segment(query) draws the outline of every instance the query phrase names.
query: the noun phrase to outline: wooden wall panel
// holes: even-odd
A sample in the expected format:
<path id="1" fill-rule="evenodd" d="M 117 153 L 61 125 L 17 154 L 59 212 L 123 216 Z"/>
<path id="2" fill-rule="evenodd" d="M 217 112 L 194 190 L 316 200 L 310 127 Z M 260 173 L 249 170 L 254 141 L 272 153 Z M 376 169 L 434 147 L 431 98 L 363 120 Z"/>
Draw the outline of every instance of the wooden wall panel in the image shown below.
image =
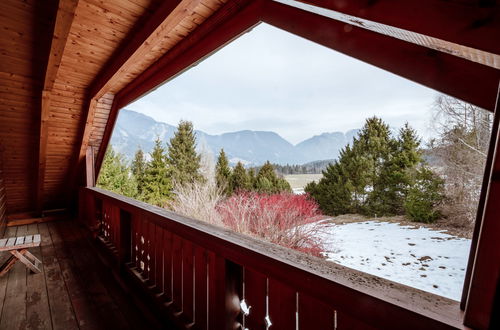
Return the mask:
<path id="1" fill-rule="evenodd" d="M 4 150 L 5 190 L 8 196 L 7 207 L 10 214 L 68 207 L 68 191 L 73 183 L 78 182 L 75 178 L 83 144 L 93 145 L 97 153 L 102 143 L 115 89 L 119 90 L 138 75 L 200 24 L 228 0 L 203 0 L 183 3 L 189 10 L 176 9 L 174 17 L 169 16 L 169 23 L 161 22 L 162 33 L 151 36 L 143 34 L 142 28 L 161 6 L 166 6 L 162 0 L 59 0 L 34 1 L 5 0 L 0 2 L 0 124 L 0 148 Z M 134 56 L 126 61 L 128 65 L 113 73 L 114 80 L 101 90 L 95 111 L 89 112 L 90 99 L 89 90 L 99 75 L 106 70 L 127 47 L 144 36 L 148 38 L 144 43 L 135 43 Z M 67 14 L 66 27 L 70 26 L 66 39 L 53 39 L 53 33 L 62 33 L 56 23 L 58 8 Z M 48 118 L 47 125 L 40 129 L 42 90 L 50 97 L 50 104 L 44 118 Z M 48 55 L 61 57 L 60 63 L 47 69 Z M 59 40 L 66 40 L 65 46 L 50 47 Z M 43 153 L 40 141 L 41 132 L 45 138 Z M 50 70 L 50 85 L 46 86 L 46 76 Z M 177 3 L 171 2 L 172 10 Z"/>
<path id="2" fill-rule="evenodd" d="M 47 149 L 43 202 L 43 209 L 61 208 L 68 205 L 68 189 L 71 183 L 78 181 L 71 177 L 77 174 L 74 170 L 81 148 L 83 132 L 81 128 L 88 119 L 93 122 L 93 118 L 87 118 L 88 105 L 88 86 L 141 18 L 151 13 L 151 8 L 159 0 L 136 0 L 132 1 L 110 0 L 106 1 L 90 0 L 79 0 L 68 37 L 68 41 L 66 45 L 52 91 L 49 118 Z M 99 143 L 98 126 L 92 138 Z M 106 95 L 102 104 L 108 103 Z"/>
<path id="3" fill-rule="evenodd" d="M 7 202 L 7 209 L 12 213 L 27 211 L 33 207 L 34 193 L 33 184 L 36 179 L 36 171 L 39 119 L 39 110 L 41 99 L 41 83 L 46 59 L 47 37 L 55 11 L 54 0 L 48 0 L 43 2 L 29 1 L 3 0 L 0 4 L 0 71 L 0 148 L 3 152 L 3 170 L 5 191 L 8 197 Z"/>
<path id="4" fill-rule="evenodd" d="M 0 238 L 4 236 L 6 225 L 6 221 L 7 205 L 6 207 L 7 202 L 6 195 L 5 191 L 4 178 L 2 167 L 2 155 L 0 152 Z"/>

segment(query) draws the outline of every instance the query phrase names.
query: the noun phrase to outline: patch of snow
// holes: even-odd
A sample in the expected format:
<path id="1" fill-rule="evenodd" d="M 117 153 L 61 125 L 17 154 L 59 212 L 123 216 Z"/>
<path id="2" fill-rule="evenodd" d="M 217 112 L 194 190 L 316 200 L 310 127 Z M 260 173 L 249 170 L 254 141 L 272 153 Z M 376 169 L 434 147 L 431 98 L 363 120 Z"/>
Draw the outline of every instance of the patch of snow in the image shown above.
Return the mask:
<path id="1" fill-rule="evenodd" d="M 365 221 L 340 225 L 326 224 L 322 227 L 320 235 L 326 250 L 324 254 L 328 259 L 342 265 L 381 277 L 455 300 L 460 300 L 471 241 L 467 239 L 457 237 L 423 227 L 402 226 L 395 223 L 372 221 Z"/>

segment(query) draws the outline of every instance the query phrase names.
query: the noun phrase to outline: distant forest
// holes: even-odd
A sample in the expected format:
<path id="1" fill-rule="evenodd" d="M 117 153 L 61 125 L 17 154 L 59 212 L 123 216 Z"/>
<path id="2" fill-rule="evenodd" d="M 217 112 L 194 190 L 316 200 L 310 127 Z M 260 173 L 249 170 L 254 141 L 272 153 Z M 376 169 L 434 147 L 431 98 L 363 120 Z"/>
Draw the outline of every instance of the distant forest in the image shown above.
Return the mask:
<path id="1" fill-rule="evenodd" d="M 323 170 L 325 170 L 329 164 L 334 162 L 334 159 L 329 159 L 327 160 L 320 160 L 300 165 L 292 165 L 288 164 L 284 165 L 276 164 L 272 164 L 276 171 L 278 175 L 303 174 L 321 174 Z M 261 166 L 256 167 L 250 167 L 256 171 L 257 173 L 261 167 Z"/>

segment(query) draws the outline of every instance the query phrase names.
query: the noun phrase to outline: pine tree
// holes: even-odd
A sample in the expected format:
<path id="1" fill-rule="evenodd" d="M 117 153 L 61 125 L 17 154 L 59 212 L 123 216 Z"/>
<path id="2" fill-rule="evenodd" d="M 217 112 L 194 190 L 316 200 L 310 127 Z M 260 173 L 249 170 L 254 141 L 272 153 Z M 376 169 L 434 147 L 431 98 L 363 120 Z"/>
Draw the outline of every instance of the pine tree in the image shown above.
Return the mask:
<path id="1" fill-rule="evenodd" d="M 166 206 L 167 202 L 172 196 L 172 185 L 171 176 L 172 174 L 169 166 L 166 161 L 165 150 L 162 146 L 161 140 L 157 138 L 153 149 L 151 153 L 151 161 L 147 164 L 145 172 L 142 198 L 145 202 L 162 207 Z"/>
<path id="2" fill-rule="evenodd" d="M 404 203 L 404 208 L 408 217 L 414 221 L 429 223 L 433 222 L 441 216 L 441 215 L 437 207 L 444 199 L 444 181 L 424 165 L 416 171 L 415 183 L 409 190 Z"/>
<path id="3" fill-rule="evenodd" d="M 388 213 L 393 214 L 404 214 L 404 209 L 403 205 L 410 188 L 414 183 L 417 166 L 423 162 L 422 155 L 420 148 L 420 140 L 415 130 L 406 123 L 399 131 L 398 139 L 393 141 L 392 146 L 391 157 L 386 163 L 383 169 L 381 176 L 385 178 L 387 185 L 386 190 L 380 193 L 385 195 L 383 199 L 385 200 L 387 207 Z"/>
<path id="4" fill-rule="evenodd" d="M 311 182 L 305 187 L 305 191 L 311 195 L 317 202 L 324 214 L 335 215 L 350 213 L 354 213 L 353 190 L 353 186 L 343 171 L 342 166 L 338 161 L 329 165 L 326 170 L 323 171 L 323 177 L 319 183 Z"/>
<path id="5" fill-rule="evenodd" d="M 216 179 L 217 187 L 223 190 L 224 194 L 229 195 L 232 193 L 231 180 L 231 171 L 227 157 L 223 149 L 221 149 L 217 160 L 216 169 Z"/>
<path id="6" fill-rule="evenodd" d="M 417 183 L 417 168 L 425 168 L 419 148 L 420 141 L 415 131 L 407 123 L 400 131 L 397 139 L 392 137 L 388 127 L 380 118 L 373 117 L 368 119 L 357 137 L 353 139 L 352 146 L 348 145 L 340 152 L 339 159 L 333 164 L 329 165 L 323 173 L 323 178 L 316 184 L 309 184 L 305 190 L 317 201 L 324 213 L 335 215 L 346 213 L 361 213 L 369 215 L 387 215 L 404 214 L 409 208 L 405 206 L 409 190 L 413 189 L 412 205 L 416 205 L 416 192 L 414 188 Z M 430 179 L 426 179 L 429 186 L 432 186 Z"/>
<path id="7" fill-rule="evenodd" d="M 248 171 L 248 175 L 249 179 L 250 187 L 251 190 L 254 190 L 256 186 L 256 175 L 255 170 L 254 168 L 250 168 Z"/>
<path id="8" fill-rule="evenodd" d="M 203 177 L 200 172 L 201 163 L 200 165 L 201 156 L 196 153 L 196 138 L 194 132 L 192 123 L 188 121 L 180 121 L 180 122 L 174 135 L 170 140 L 168 147 L 168 155 L 167 159 L 172 171 L 172 179 L 176 184 L 183 185 L 191 183 L 203 181 Z"/>
<path id="9" fill-rule="evenodd" d="M 260 192 L 272 194 L 277 193 L 284 191 L 291 192 L 291 188 L 288 182 L 282 178 L 279 178 L 276 174 L 274 167 L 268 160 L 259 170 L 256 178 L 255 189 Z"/>
<path id="10" fill-rule="evenodd" d="M 137 193 L 137 184 L 123 160 L 123 156 L 118 153 L 115 153 L 112 146 L 110 145 L 106 152 L 98 179 L 97 186 L 129 197 L 136 197 Z"/>
<path id="11" fill-rule="evenodd" d="M 362 213 L 370 215 L 387 215 L 388 211 L 386 203 L 387 201 L 383 192 L 387 189 L 388 183 L 385 176 L 382 174 L 384 166 L 391 156 L 391 138 L 389 126 L 380 119 L 374 116 L 366 120 L 365 124 L 359 133 L 353 147 L 355 154 L 364 158 L 364 173 L 366 181 L 366 185 L 364 188 L 367 194 L 366 201 L 362 207 Z"/>
<path id="12" fill-rule="evenodd" d="M 139 197 L 141 194 L 142 196 L 145 180 L 145 173 L 147 164 L 144 157 L 144 153 L 140 147 L 136 152 L 133 160 L 131 166 L 131 170 L 137 182 L 137 187 Z"/>
<path id="13" fill-rule="evenodd" d="M 241 162 L 238 162 L 232 173 L 231 178 L 231 188 L 233 191 L 246 190 L 250 190 L 251 187 L 249 178 L 243 165 Z"/>

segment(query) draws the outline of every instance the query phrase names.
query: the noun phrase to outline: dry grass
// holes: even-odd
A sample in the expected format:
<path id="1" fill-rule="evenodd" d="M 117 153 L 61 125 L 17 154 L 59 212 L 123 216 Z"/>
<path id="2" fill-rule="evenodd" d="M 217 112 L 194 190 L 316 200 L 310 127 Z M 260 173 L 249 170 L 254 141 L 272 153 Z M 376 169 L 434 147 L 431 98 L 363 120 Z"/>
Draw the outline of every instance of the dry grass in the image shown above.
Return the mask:
<path id="1" fill-rule="evenodd" d="M 328 218 L 328 220 L 336 224 L 343 224 L 368 221 L 374 221 L 396 223 L 406 226 L 423 227 L 435 230 L 442 230 L 449 234 L 463 238 L 472 239 L 472 228 L 463 226 L 457 226 L 454 222 L 444 218 L 438 220 L 434 223 L 431 224 L 414 222 L 409 220 L 405 216 L 377 217 L 369 217 L 357 214 L 347 214 L 334 217 Z"/>
<path id="2" fill-rule="evenodd" d="M 294 174 L 290 175 L 285 175 L 284 178 L 288 181 L 292 188 L 292 189 L 303 188 L 310 182 L 314 181 L 318 182 L 323 176 L 322 174 Z"/>

